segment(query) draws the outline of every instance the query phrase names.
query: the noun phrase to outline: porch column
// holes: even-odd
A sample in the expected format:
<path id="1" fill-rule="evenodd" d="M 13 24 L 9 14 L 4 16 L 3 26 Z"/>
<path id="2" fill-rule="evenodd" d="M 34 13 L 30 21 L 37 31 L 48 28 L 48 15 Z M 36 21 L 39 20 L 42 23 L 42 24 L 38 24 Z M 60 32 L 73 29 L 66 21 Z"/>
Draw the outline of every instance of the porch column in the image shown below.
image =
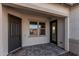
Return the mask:
<path id="1" fill-rule="evenodd" d="M 69 17 L 66 17 L 65 20 L 65 50 L 68 51 L 69 51 Z"/>
<path id="2" fill-rule="evenodd" d="M 2 36 L 2 4 L 0 2 L 0 56 L 3 55 L 3 47 Z"/>

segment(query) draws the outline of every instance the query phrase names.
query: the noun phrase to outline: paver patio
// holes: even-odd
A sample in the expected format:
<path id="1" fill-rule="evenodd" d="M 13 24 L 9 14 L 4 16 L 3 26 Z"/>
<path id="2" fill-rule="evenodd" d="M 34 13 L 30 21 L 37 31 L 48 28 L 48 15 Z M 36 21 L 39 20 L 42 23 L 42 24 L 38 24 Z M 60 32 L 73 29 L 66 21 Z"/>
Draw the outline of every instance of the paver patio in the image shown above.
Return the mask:
<path id="1" fill-rule="evenodd" d="M 25 47 L 21 49 L 14 53 L 9 54 L 8 56 L 56 56 L 61 55 L 65 56 L 65 52 L 67 52 L 63 49 L 62 49 L 54 44 L 52 43 L 48 43 L 46 44 L 42 44 L 36 45 Z M 66 53 L 66 55 L 70 55 L 68 54 Z M 73 55 L 75 54 L 70 54 Z"/>

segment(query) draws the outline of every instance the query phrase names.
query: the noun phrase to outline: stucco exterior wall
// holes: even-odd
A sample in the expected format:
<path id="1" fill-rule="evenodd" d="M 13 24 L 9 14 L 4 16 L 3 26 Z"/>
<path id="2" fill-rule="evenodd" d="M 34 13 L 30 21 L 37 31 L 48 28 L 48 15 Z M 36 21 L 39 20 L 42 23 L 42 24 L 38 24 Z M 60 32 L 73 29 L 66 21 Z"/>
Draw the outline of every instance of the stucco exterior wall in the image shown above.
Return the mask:
<path id="1" fill-rule="evenodd" d="M 74 53 L 79 55 L 79 3 L 78 5 L 71 8 L 70 19 L 69 26 L 70 24 L 70 37 L 69 44 L 70 42 L 69 48 L 70 46 L 70 51 Z"/>
<path id="2" fill-rule="evenodd" d="M 2 54 L 3 52 L 3 48 L 2 37 L 2 4 L 0 4 L 0 55 L 4 55 Z"/>
<path id="3" fill-rule="evenodd" d="M 69 22 L 70 20 L 69 16 L 65 18 L 65 50 L 69 51 L 69 31 L 70 33 L 69 28 Z"/>
<path id="4" fill-rule="evenodd" d="M 60 48 L 65 48 L 65 18 L 61 18 L 59 19 L 58 20 L 58 25 L 57 23 L 58 30 L 57 28 L 58 34 L 58 38 L 57 36 L 58 40 L 58 46 L 62 47 Z"/>
<path id="5" fill-rule="evenodd" d="M 49 21 L 45 18 L 40 17 L 31 15 L 26 15 L 28 16 L 24 15 L 23 18 L 22 24 L 23 22 L 22 27 L 23 25 L 22 30 L 23 28 L 22 35 L 23 33 L 22 38 L 23 36 L 22 40 L 23 38 L 23 46 L 26 46 L 38 44 L 48 43 L 49 41 Z M 41 21 L 46 23 L 46 35 L 44 36 L 40 36 L 36 37 L 38 36 L 34 37 L 30 37 L 29 32 L 29 22 L 31 21 Z M 25 19 L 26 19 L 26 20 L 25 21 Z M 26 25 L 27 25 L 27 26 L 26 27 Z"/>

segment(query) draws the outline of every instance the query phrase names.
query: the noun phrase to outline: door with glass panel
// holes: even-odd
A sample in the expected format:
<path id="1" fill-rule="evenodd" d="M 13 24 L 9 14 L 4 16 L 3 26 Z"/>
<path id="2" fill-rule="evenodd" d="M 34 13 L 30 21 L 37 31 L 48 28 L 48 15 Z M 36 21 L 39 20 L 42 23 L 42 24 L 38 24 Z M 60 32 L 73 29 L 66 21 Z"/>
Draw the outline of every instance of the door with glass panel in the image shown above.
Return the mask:
<path id="1" fill-rule="evenodd" d="M 53 43 L 57 44 L 57 20 L 53 21 L 51 21 L 50 24 L 50 42 Z"/>

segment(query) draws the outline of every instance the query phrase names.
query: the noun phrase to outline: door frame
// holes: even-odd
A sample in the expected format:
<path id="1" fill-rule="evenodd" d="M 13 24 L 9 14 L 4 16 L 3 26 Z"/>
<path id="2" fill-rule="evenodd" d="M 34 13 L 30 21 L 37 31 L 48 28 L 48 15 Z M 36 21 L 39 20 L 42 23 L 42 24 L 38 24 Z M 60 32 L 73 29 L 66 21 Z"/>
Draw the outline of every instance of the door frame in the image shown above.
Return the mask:
<path id="1" fill-rule="evenodd" d="M 57 20 L 52 20 L 54 21 L 50 21 L 50 43 L 53 43 L 57 45 L 57 32 L 58 34 L 57 28 L 58 30 L 57 25 Z M 56 22 L 56 41 L 55 43 L 52 39 L 52 23 L 53 23 Z"/>
<path id="2" fill-rule="evenodd" d="M 12 53 L 17 51 L 18 50 L 22 48 L 22 19 L 19 17 L 8 13 L 8 53 Z M 13 16 L 19 19 L 20 21 L 21 19 L 21 30 L 20 28 L 21 32 L 21 35 L 20 33 L 21 37 L 21 41 L 20 39 L 21 42 L 20 45 L 21 43 L 21 46 L 9 52 L 9 39 L 10 33 L 9 35 L 10 28 L 9 27 L 10 25 L 9 20 L 9 16 Z"/>

